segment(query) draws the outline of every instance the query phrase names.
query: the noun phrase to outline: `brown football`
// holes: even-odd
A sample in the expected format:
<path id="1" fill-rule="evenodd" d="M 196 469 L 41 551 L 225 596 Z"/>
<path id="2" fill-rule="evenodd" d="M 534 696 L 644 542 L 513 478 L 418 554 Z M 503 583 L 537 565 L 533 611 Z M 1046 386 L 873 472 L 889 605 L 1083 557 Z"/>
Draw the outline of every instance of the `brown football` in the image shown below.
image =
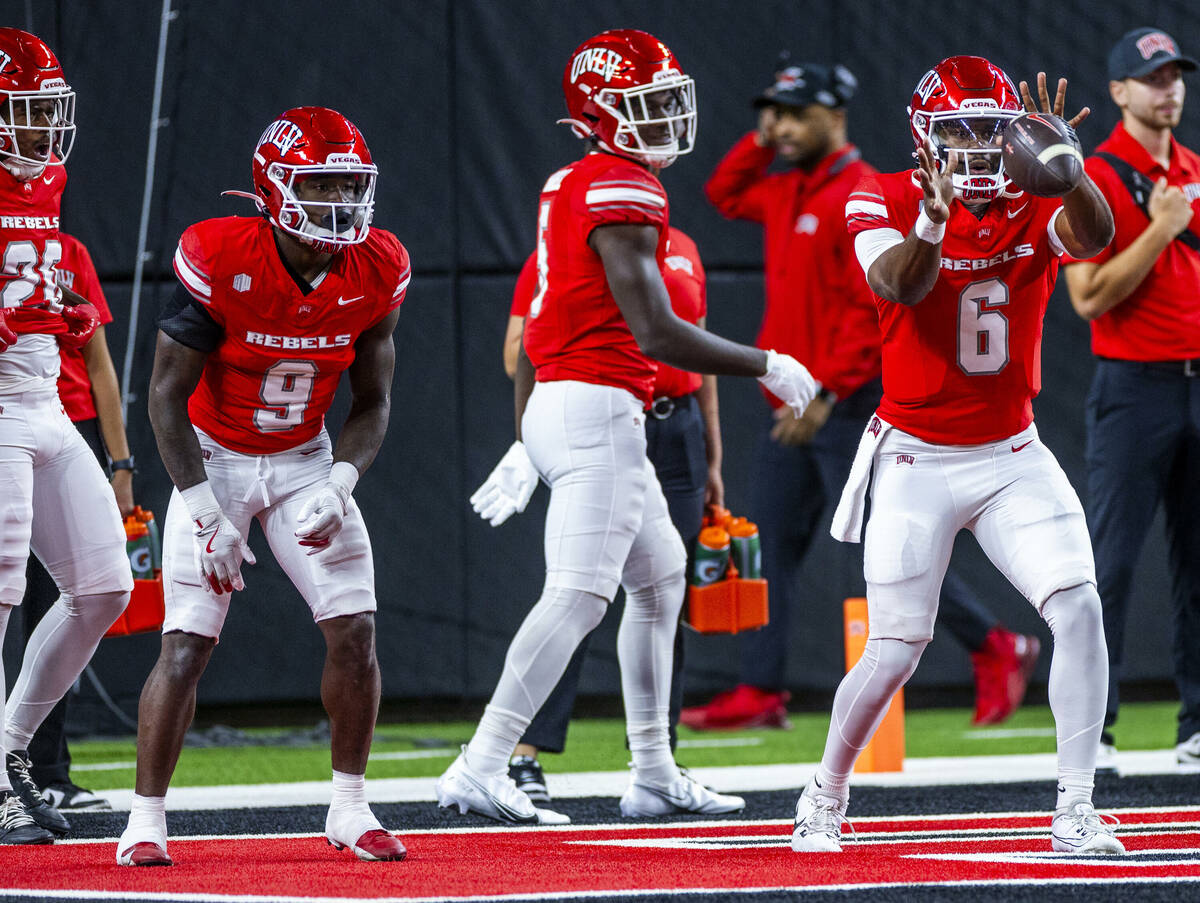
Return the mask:
<path id="1" fill-rule="evenodd" d="M 1063 118 L 1047 113 L 1028 112 L 1017 117 L 1006 126 L 1003 138 L 1002 155 L 1004 171 L 1015 186 L 1031 194 L 1044 197 L 1059 197 L 1071 191 L 1081 180 L 1084 171 L 1081 147 L 1073 129 Z"/>

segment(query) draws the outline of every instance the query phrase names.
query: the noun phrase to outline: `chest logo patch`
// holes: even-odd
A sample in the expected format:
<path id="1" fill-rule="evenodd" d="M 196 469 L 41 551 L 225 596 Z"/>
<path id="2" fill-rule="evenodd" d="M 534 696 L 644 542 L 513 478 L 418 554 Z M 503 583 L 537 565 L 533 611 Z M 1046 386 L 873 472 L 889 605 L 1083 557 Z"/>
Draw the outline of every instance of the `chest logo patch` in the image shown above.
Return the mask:
<path id="1" fill-rule="evenodd" d="M 816 234 L 819 226 L 819 221 L 818 217 L 811 213 L 805 213 L 798 218 L 795 227 L 795 232 L 799 234 Z"/>
<path id="2" fill-rule="evenodd" d="M 249 291 L 252 283 L 251 277 L 247 274 L 241 273 L 234 277 L 232 284 L 235 291 L 242 293 Z"/>

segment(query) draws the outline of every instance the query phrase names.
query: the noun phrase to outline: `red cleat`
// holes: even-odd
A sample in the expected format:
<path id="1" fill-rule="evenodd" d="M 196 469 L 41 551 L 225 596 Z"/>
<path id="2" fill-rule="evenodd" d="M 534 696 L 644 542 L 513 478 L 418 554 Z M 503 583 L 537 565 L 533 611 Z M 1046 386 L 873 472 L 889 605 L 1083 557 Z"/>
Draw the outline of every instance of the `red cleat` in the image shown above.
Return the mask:
<path id="1" fill-rule="evenodd" d="M 173 861 L 164 849 L 157 844 L 149 841 L 137 842 L 118 856 L 118 863 L 122 865 L 143 866 L 173 866 Z"/>
<path id="2" fill-rule="evenodd" d="M 998 724 L 1006 720 L 1019 707 L 1026 693 L 1028 682 L 1036 667 L 1041 645 L 1038 638 L 1014 633 L 996 626 L 989 633 L 981 650 L 971 654 L 976 688 L 976 709 L 972 724 L 978 726 Z"/>
<path id="3" fill-rule="evenodd" d="M 362 834 L 354 844 L 349 846 L 359 859 L 366 861 L 400 861 L 406 857 L 406 848 L 396 836 L 384 830 L 374 829 Z M 327 842 L 338 850 L 344 849 L 346 845 L 327 837 Z"/>
<path id="4" fill-rule="evenodd" d="M 681 723 L 695 730 L 730 730 L 752 728 L 769 728 L 790 729 L 791 724 L 787 717 L 786 704 L 792 696 L 788 691 L 774 692 L 743 684 L 733 690 L 720 693 L 707 705 L 682 709 L 680 717 Z"/>

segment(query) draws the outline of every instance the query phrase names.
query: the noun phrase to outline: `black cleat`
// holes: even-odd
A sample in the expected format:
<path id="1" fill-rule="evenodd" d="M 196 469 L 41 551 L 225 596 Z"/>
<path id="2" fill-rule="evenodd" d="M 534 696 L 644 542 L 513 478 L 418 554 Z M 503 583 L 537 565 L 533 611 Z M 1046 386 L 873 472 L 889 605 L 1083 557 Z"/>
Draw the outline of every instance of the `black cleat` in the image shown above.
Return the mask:
<path id="1" fill-rule="evenodd" d="M 0 791 L 0 844 L 14 845 L 51 844 L 54 840 L 54 835 L 34 822 L 26 810 L 18 796 L 8 791 Z"/>
<path id="2" fill-rule="evenodd" d="M 508 775 L 520 790 L 524 792 L 534 803 L 542 804 L 551 802 L 542 768 L 537 758 L 523 755 L 512 757 L 509 764 Z"/>
<path id="3" fill-rule="evenodd" d="M 60 835 L 70 832 L 70 824 L 64 816 L 45 801 L 30 774 L 31 764 L 27 750 L 8 751 L 5 763 L 13 791 L 19 798 L 29 816 L 41 827 Z"/>

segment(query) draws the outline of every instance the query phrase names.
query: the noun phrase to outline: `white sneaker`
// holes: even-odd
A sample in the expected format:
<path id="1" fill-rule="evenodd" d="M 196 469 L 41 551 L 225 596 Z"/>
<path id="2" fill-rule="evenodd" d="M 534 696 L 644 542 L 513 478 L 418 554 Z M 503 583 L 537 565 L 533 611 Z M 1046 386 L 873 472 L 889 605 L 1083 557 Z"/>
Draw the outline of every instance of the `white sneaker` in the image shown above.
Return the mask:
<path id="1" fill-rule="evenodd" d="M 525 793 L 518 789 L 506 773 L 485 776 L 473 770 L 467 763 L 464 746 L 463 751 L 435 784 L 438 805 L 444 808 L 456 807 L 464 815 L 470 811 L 507 823 L 553 825 L 571 823 L 568 816 L 546 809 L 538 809 Z"/>
<path id="2" fill-rule="evenodd" d="M 682 774 L 666 788 L 639 782 L 638 775 L 635 770 L 628 788 L 620 799 L 619 808 L 624 817 L 652 817 L 689 812 L 703 814 L 725 814 L 741 811 L 745 805 L 744 799 L 738 796 L 720 794 L 701 784 L 689 775 Z"/>
<path id="3" fill-rule="evenodd" d="M 1200 731 L 1192 735 L 1185 741 L 1176 746 L 1176 757 L 1177 763 L 1183 771 L 1200 771 Z"/>
<path id="4" fill-rule="evenodd" d="M 791 847 L 794 852 L 841 852 L 841 827 L 845 820 L 846 802 L 825 794 L 818 795 L 811 780 L 802 793 L 797 803 Z"/>
<path id="5" fill-rule="evenodd" d="M 1124 846 L 1113 834 L 1118 820 L 1111 816 L 1101 816 L 1096 813 L 1090 801 L 1078 800 L 1056 810 L 1052 823 L 1052 849 L 1057 852 L 1081 854 L 1118 854 L 1126 852 Z"/>

